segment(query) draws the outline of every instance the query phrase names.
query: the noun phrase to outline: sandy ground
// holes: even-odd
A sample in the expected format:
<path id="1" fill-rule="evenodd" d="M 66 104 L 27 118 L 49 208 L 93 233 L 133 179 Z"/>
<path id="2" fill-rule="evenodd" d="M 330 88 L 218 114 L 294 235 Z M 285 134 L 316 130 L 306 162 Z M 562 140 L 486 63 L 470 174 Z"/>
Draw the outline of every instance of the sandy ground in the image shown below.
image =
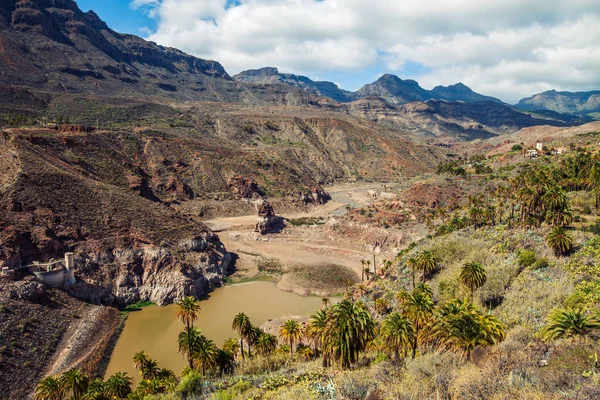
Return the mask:
<path id="1" fill-rule="evenodd" d="M 326 227 L 346 212 L 346 207 L 361 207 L 372 201 L 371 190 L 383 191 L 385 187 L 379 183 L 370 185 L 347 185 L 330 187 L 326 189 L 333 199 L 327 203 L 311 208 L 308 212 L 280 215 L 287 219 L 304 217 L 321 218 L 327 222 L 323 225 L 310 225 L 294 226 L 288 223 L 280 233 L 263 235 L 253 232 L 256 221 L 256 215 L 224 218 L 214 218 L 204 222 L 217 233 L 229 252 L 237 254 L 236 271 L 232 278 L 250 278 L 258 275 L 257 260 L 263 258 L 273 258 L 280 261 L 285 270 L 292 266 L 331 263 L 350 268 L 359 278 L 361 271 L 360 260 L 372 257 L 364 243 L 358 243 L 355 239 L 335 234 Z M 315 292 L 306 287 L 298 287 L 289 274 L 284 273 L 278 283 L 280 289 L 306 294 L 326 295 L 331 293 Z"/>

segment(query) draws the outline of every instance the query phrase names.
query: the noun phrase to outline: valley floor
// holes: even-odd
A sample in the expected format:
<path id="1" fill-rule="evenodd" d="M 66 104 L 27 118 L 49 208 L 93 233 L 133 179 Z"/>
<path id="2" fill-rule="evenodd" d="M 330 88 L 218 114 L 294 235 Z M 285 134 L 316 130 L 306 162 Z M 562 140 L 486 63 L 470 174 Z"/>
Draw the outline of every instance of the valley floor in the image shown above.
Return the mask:
<path id="1" fill-rule="evenodd" d="M 293 223 L 287 222 L 281 232 L 262 235 L 253 231 L 256 221 L 255 214 L 236 217 L 214 218 L 204 222 L 217 233 L 229 252 L 237 255 L 236 270 L 231 278 L 234 282 L 255 279 L 275 279 L 280 289 L 304 295 L 330 295 L 344 291 L 345 282 L 323 282 L 318 279 L 323 266 L 329 264 L 337 265 L 352 272 L 357 280 L 361 278 L 361 259 L 372 259 L 373 255 L 368 245 L 377 235 L 377 229 L 369 228 L 352 231 L 335 229 L 336 222 L 347 212 L 347 208 L 365 207 L 373 201 L 372 193 L 391 189 L 382 184 L 369 184 L 345 185 L 333 186 L 326 189 L 333 199 L 323 205 L 316 206 L 306 212 L 298 212 L 284 213 L 279 215 L 292 222 L 303 220 L 307 222 Z M 273 276 L 267 276 L 258 269 L 264 262 L 278 265 L 281 271 Z"/>

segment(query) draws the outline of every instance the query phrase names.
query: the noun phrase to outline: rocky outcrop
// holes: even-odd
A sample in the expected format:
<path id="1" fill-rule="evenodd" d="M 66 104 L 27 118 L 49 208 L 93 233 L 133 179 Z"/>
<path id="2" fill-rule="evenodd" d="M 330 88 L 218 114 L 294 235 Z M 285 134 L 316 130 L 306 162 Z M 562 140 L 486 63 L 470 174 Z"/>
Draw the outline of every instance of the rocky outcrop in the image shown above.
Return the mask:
<path id="1" fill-rule="evenodd" d="M 240 176 L 235 176 L 230 178 L 227 183 L 230 190 L 236 199 L 251 200 L 256 200 L 260 199 L 264 197 L 264 192 L 259 188 L 258 184 L 250 179 L 244 178 Z"/>
<path id="2" fill-rule="evenodd" d="M 263 234 L 267 233 L 273 228 L 280 222 L 281 218 L 277 217 L 273 208 L 266 200 L 261 200 L 256 202 L 256 206 L 258 215 L 257 219 L 257 223 L 255 227 L 255 231 Z"/>
<path id="3" fill-rule="evenodd" d="M 271 67 L 243 71 L 232 78 L 240 82 L 259 84 L 263 85 L 284 84 L 297 87 L 320 96 L 325 96 L 330 98 L 339 102 L 348 102 L 354 99 L 353 93 L 339 88 L 335 83 L 324 81 L 313 81 L 307 77 L 286 73 L 280 73 L 277 68 Z"/>
<path id="4" fill-rule="evenodd" d="M 9 298 L 16 300 L 23 300 L 32 302 L 36 303 L 41 301 L 45 296 L 45 292 L 46 288 L 43 284 L 38 282 L 31 278 L 30 278 L 20 282 L 15 282 L 11 287 L 9 291 Z"/>
<path id="5" fill-rule="evenodd" d="M 363 98 L 371 96 L 376 96 L 384 99 L 393 104 L 403 104 L 418 101 L 426 101 L 430 99 L 442 100 L 452 102 L 462 102 L 469 103 L 491 101 L 491 102 L 502 103 L 499 99 L 492 97 L 478 94 L 462 83 L 448 86 L 437 86 L 431 91 L 424 89 L 414 80 L 404 80 L 392 74 L 385 74 L 376 81 L 370 84 L 364 86 L 354 93 L 356 98 Z"/>
<path id="6" fill-rule="evenodd" d="M 83 276 L 90 275 L 89 279 L 83 278 L 70 288 L 69 293 L 73 296 L 97 304 L 115 304 L 121 306 L 147 300 L 163 305 L 171 303 L 185 296 L 201 297 L 216 287 L 220 286 L 223 279 L 228 273 L 231 257 L 215 234 L 208 232 L 200 236 L 184 240 L 171 247 L 146 246 L 136 249 L 122 249 L 91 254 L 82 254 L 76 258 L 76 270 L 81 271 Z M 99 270 L 100 266 L 110 274 L 110 279 L 103 281 L 93 274 L 86 272 Z"/>
<path id="7" fill-rule="evenodd" d="M 300 194 L 300 198 L 304 205 L 313 204 L 324 204 L 331 199 L 331 196 L 324 190 L 320 187 L 313 187 L 310 192 Z"/>

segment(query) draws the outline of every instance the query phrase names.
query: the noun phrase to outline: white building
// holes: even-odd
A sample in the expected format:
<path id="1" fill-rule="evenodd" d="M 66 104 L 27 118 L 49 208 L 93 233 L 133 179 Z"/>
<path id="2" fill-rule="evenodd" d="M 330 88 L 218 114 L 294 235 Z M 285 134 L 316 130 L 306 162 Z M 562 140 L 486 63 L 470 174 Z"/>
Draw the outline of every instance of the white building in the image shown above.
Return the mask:
<path id="1" fill-rule="evenodd" d="M 536 142 L 536 148 L 538 152 L 542 152 L 543 150 L 543 144 L 542 142 L 538 142 L 537 144 Z"/>

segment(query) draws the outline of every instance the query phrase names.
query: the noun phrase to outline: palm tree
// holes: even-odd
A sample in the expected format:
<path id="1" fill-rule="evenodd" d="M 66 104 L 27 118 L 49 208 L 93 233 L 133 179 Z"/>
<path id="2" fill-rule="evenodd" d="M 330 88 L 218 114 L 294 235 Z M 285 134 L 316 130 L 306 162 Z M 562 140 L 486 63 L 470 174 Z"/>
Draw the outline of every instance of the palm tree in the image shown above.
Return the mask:
<path id="1" fill-rule="evenodd" d="M 134 368 L 139 371 L 143 370 L 144 366 L 150 359 L 146 352 L 142 350 L 134 355 L 133 359 L 134 363 Z"/>
<path id="2" fill-rule="evenodd" d="M 410 321 L 398 312 L 392 312 L 383 320 L 381 327 L 381 336 L 387 349 L 395 354 L 396 359 L 399 359 L 400 352 L 405 353 L 407 348 L 409 348 L 415 339 L 415 331 L 414 327 Z"/>
<path id="3" fill-rule="evenodd" d="M 314 351 L 309 347 L 307 346 L 300 346 L 298 349 L 298 354 L 306 361 L 310 360 L 313 356 L 314 355 Z"/>
<path id="4" fill-rule="evenodd" d="M 361 270 L 361 282 L 364 281 L 364 277 L 366 261 L 365 259 L 361 259 L 360 262 L 362 267 Z"/>
<path id="5" fill-rule="evenodd" d="M 344 300 L 331 308 L 324 337 L 323 350 L 324 362 L 330 358 L 334 358 L 341 362 L 342 368 L 348 368 L 357 361 L 360 352 L 364 351 L 368 344 L 375 337 L 375 324 L 371 315 L 362 302 L 355 302 L 348 300 Z"/>
<path id="6" fill-rule="evenodd" d="M 417 264 L 418 268 L 422 271 L 422 281 L 425 282 L 426 275 L 436 270 L 439 262 L 437 258 L 432 251 L 425 250 L 419 253 L 416 258 L 417 260 Z"/>
<path id="7" fill-rule="evenodd" d="M 547 318 L 547 324 L 542 330 L 542 337 L 547 340 L 575 336 L 583 335 L 592 329 L 596 329 L 600 328 L 600 320 L 595 316 L 590 316 L 580 309 L 570 309 L 572 308 L 562 309 L 559 308 L 551 311 Z"/>
<path id="8" fill-rule="evenodd" d="M 234 356 L 231 352 L 224 349 L 218 349 L 216 360 L 216 364 L 219 370 L 219 373 L 221 376 L 226 373 L 232 373 L 234 370 Z M 234 342 L 237 344 L 237 341 Z"/>
<path id="9" fill-rule="evenodd" d="M 245 313 L 238 313 L 234 318 L 232 325 L 233 330 L 240 335 L 240 352 L 242 356 L 242 359 L 244 359 L 244 354 L 243 341 L 246 335 L 248 334 L 252 327 L 250 320 Z"/>
<path id="10" fill-rule="evenodd" d="M 89 383 L 87 391 L 84 397 L 85 400 L 110 400 L 106 392 L 106 385 L 104 381 L 100 378 L 96 378 Z"/>
<path id="11" fill-rule="evenodd" d="M 65 393 L 65 389 L 58 375 L 52 375 L 46 377 L 39 382 L 36 387 L 34 395 L 34 400 L 62 400 Z"/>
<path id="12" fill-rule="evenodd" d="M 371 270 L 370 271 L 371 262 L 370 260 L 366 260 L 365 262 L 366 266 L 365 272 L 367 276 L 367 280 L 370 280 Z"/>
<path id="13" fill-rule="evenodd" d="M 149 380 L 142 380 L 138 386 L 136 390 L 136 394 L 140 395 L 144 399 L 152 395 L 165 393 L 166 389 L 165 385 L 163 381 L 158 379 L 151 379 Z"/>
<path id="14" fill-rule="evenodd" d="M 462 283 L 470 290 L 470 295 L 471 303 L 473 303 L 474 293 L 475 290 L 481 287 L 485 284 L 487 278 L 485 269 L 483 265 L 477 262 L 470 262 L 466 263 L 462 266 L 459 278 Z"/>
<path id="15" fill-rule="evenodd" d="M 415 358 L 418 345 L 418 340 L 422 330 L 430 319 L 434 308 L 434 304 L 431 295 L 431 290 L 428 286 L 423 284 L 416 287 L 411 294 L 404 292 L 398 293 L 397 298 L 402 309 L 402 313 L 410 320 L 413 325 L 415 332 L 412 345 L 412 358 Z"/>
<path id="16" fill-rule="evenodd" d="M 291 319 L 284 322 L 279 328 L 279 337 L 283 340 L 289 342 L 290 352 L 290 356 L 293 356 L 294 343 L 300 340 L 302 332 L 302 329 L 300 325 L 297 321 Z"/>
<path id="17" fill-rule="evenodd" d="M 407 260 L 407 265 L 411 268 L 412 274 L 412 278 L 413 290 L 415 287 L 415 280 L 416 270 L 418 267 L 418 263 L 417 258 L 413 257 L 412 257 Z"/>
<path id="18" fill-rule="evenodd" d="M 315 350 L 325 341 L 323 337 L 327 323 L 327 311 L 323 309 L 316 312 L 318 313 L 311 316 L 306 327 L 306 334 L 307 338 L 313 342 Z"/>
<path id="19" fill-rule="evenodd" d="M 192 360 L 193 359 L 195 367 L 199 366 L 201 369 L 203 377 L 206 375 L 206 370 L 213 368 L 216 364 L 218 353 L 218 348 L 213 341 L 208 339 L 201 334 L 199 340 L 193 344 Z"/>
<path id="20" fill-rule="evenodd" d="M 257 341 L 255 345 L 256 351 L 262 356 L 267 357 L 276 350 L 278 342 L 276 336 L 268 333 L 262 332 Z"/>
<path id="21" fill-rule="evenodd" d="M 554 251 L 556 256 L 559 257 L 568 253 L 573 249 L 573 237 L 571 233 L 561 226 L 553 226 L 549 232 L 546 236 L 546 242 L 550 248 Z"/>
<path id="22" fill-rule="evenodd" d="M 232 354 L 235 359 L 239 353 L 240 349 L 240 344 L 237 339 L 233 338 L 228 338 L 225 342 L 223 346 L 223 350 Z"/>
<path id="23" fill-rule="evenodd" d="M 193 368 L 193 355 L 195 350 L 197 346 L 203 338 L 201 331 L 197 328 L 192 326 L 188 328 L 186 327 L 178 336 L 178 352 L 182 353 L 188 360 L 192 360 L 192 370 Z M 146 379 L 152 379 L 150 378 L 143 378 Z"/>
<path id="24" fill-rule="evenodd" d="M 180 321 L 186 325 L 187 330 L 189 330 L 191 326 L 196 320 L 198 316 L 200 309 L 200 305 L 198 300 L 192 296 L 187 296 L 177 303 L 176 308 L 176 316 Z M 191 343 L 188 342 L 188 364 L 191 369 L 193 367 L 193 363 L 191 357 L 189 356 L 191 353 Z"/>
<path id="25" fill-rule="evenodd" d="M 465 303 L 460 300 L 455 300 L 437 310 L 436 315 L 436 319 L 433 330 L 433 334 L 440 342 L 442 346 L 452 350 L 462 350 L 469 360 L 473 350 L 478 346 L 495 344 L 501 341 L 505 338 L 504 326 L 492 315 L 483 315 L 471 304 Z"/>
<path id="26" fill-rule="evenodd" d="M 159 370 L 158 363 L 154 360 L 149 357 L 144 351 L 142 351 L 135 354 L 133 358 L 134 362 L 134 367 L 139 371 L 142 376 L 142 379 L 151 379 L 155 378 L 158 374 Z"/>
<path id="27" fill-rule="evenodd" d="M 260 328 L 253 326 L 252 325 L 250 329 L 247 333 L 245 339 L 247 343 L 248 347 L 248 353 L 249 357 L 251 357 L 251 353 L 252 347 L 256 342 L 262 333 L 262 331 Z"/>
<path id="28" fill-rule="evenodd" d="M 70 393 L 72 400 L 80 400 L 83 396 L 87 390 L 89 383 L 89 377 L 79 369 L 75 369 L 73 368 L 63 373 L 60 378 L 60 384 L 65 388 L 66 393 Z"/>
<path id="29" fill-rule="evenodd" d="M 323 297 L 321 300 L 321 304 L 322 308 L 326 309 L 331 305 L 331 301 L 330 298 L 326 297 Z"/>
<path id="30" fill-rule="evenodd" d="M 276 354 L 283 355 L 287 355 L 290 351 L 289 345 L 283 344 L 276 348 Z"/>
<path id="31" fill-rule="evenodd" d="M 389 303 L 387 299 L 383 297 L 381 297 L 374 301 L 375 308 L 378 314 L 382 315 L 388 312 Z"/>
<path id="32" fill-rule="evenodd" d="M 106 389 L 106 393 L 109 398 L 115 398 L 120 399 L 128 397 L 132 390 L 131 388 L 133 380 L 125 373 L 118 372 L 113 375 L 106 381 L 105 385 Z"/>

